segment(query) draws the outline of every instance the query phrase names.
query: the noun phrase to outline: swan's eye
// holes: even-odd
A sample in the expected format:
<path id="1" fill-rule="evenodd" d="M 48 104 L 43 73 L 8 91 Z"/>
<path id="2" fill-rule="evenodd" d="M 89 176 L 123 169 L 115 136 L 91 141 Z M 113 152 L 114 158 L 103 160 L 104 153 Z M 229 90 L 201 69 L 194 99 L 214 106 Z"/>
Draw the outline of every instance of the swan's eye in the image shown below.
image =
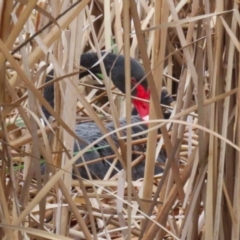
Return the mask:
<path id="1" fill-rule="evenodd" d="M 131 77 L 131 82 L 132 84 L 136 84 L 137 83 L 136 79 L 132 78 Z"/>

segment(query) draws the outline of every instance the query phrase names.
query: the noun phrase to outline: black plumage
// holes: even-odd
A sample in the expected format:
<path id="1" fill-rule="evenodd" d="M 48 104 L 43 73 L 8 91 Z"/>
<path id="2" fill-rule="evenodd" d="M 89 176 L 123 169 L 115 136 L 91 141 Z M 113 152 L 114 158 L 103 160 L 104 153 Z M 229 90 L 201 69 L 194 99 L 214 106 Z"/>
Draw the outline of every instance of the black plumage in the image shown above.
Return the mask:
<path id="1" fill-rule="evenodd" d="M 104 58 L 103 62 L 108 76 L 110 76 L 115 86 L 125 93 L 124 59 L 122 55 L 118 56 L 110 53 Z M 102 136 L 101 132 L 96 124 L 92 122 L 76 124 L 75 130 L 76 134 L 90 144 Z M 110 156 L 114 154 L 106 139 L 103 139 L 96 144 L 92 149 L 84 154 L 83 157 L 86 162 L 96 159 Z M 109 169 L 112 160 L 102 160 L 97 162 L 87 165 L 93 179 L 103 179 Z M 90 70 L 93 74 L 102 73 L 99 64 L 93 67 L 92 67 L 98 60 L 96 53 L 86 53 L 81 56 L 80 65 Z M 138 82 L 143 79 L 144 79 L 145 73 L 141 65 L 135 60 L 131 58 L 131 77 L 135 79 Z M 132 168 L 132 173 L 133 179 L 137 179 L 143 177 L 144 173 L 145 162 L 143 159 L 139 164 Z M 44 91 L 44 96 L 49 103 L 54 107 L 54 89 L 53 85 L 47 86 Z M 161 96 L 161 104 L 169 105 L 174 100 L 168 94 L 167 90 L 163 89 Z M 132 127 L 132 135 L 147 130 L 147 124 L 139 124 L 136 126 Z M 136 123 L 142 121 L 141 117 L 137 115 L 137 111 L 133 110 L 132 123 Z M 74 152 L 78 151 L 86 146 L 76 140 L 74 146 Z M 80 175 L 84 178 L 89 178 L 84 166 L 78 168 Z M 145 152 L 146 148 L 145 146 L 134 145 L 132 151 Z M 164 152 L 162 150 L 156 161 L 163 163 L 166 157 Z M 115 130 L 113 122 L 105 124 L 106 129 L 109 131 Z M 119 161 L 115 166 L 116 168 L 111 175 L 116 174 L 118 169 L 119 170 L 123 169 Z M 112 134 L 111 137 L 116 145 L 118 147 L 118 139 L 116 134 Z M 126 126 L 126 119 L 120 119 L 120 126 Z M 155 174 L 161 172 L 161 168 L 156 164 L 155 170 Z M 134 137 L 134 139 L 140 139 L 146 137 L 146 133 L 139 136 Z M 79 78 L 85 76 L 90 73 L 87 71 L 83 73 L 80 73 Z M 147 90 L 147 82 L 145 79 L 141 84 Z M 43 107 L 43 112 L 48 119 L 49 113 Z M 52 72 L 45 81 L 50 81 L 52 78 L 53 72 Z M 84 159 L 79 158 L 76 163 L 77 164 L 82 163 Z M 126 134 L 126 129 L 122 131 L 125 136 Z M 133 161 L 137 156 L 133 154 Z M 164 116 L 168 118 L 168 115 Z"/>
<path id="2" fill-rule="evenodd" d="M 124 55 L 118 55 L 111 53 L 105 54 L 105 52 L 102 52 L 103 60 L 107 75 L 111 78 L 114 84 L 121 92 L 125 93 L 125 81 L 124 60 Z M 85 53 L 81 55 L 80 61 L 80 65 L 86 69 L 88 69 L 88 71 L 80 72 L 79 77 L 80 79 L 85 76 L 89 75 L 89 72 L 90 70 L 94 75 L 101 73 L 100 64 L 96 64 L 99 60 L 96 53 Z M 130 59 L 131 67 L 131 77 L 136 80 L 137 83 L 141 81 L 141 85 L 147 90 L 147 82 L 145 79 L 145 73 L 143 68 L 138 61 L 132 58 Z M 54 106 L 54 85 L 52 84 L 44 89 L 44 97 L 53 108 Z M 47 82 L 53 79 L 54 72 L 52 70 L 46 78 L 46 82 Z M 43 106 L 43 112 L 47 119 L 48 119 L 50 115 L 47 110 Z M 135 90 L 133 90 L 132 95 L 135 95 Z"/>
<path id="3" fill-rule="evenodd" d="M 102 134 L 98 127 L 94 122 L 87 123 L 77 124 L 75 129 L 75 133 L 81 138 L 91 143 L 100 138 Z M 101 157 L 105 157 L 114 155 L 113 151 L 109 145 L 106 139 L 98 141 L 91 150 L 83 155 L 85 161 L 87 162 Z M 112 162 L 112 160 L 103 160 L 95 163 L 88 164 L 89 171 L 91 172 L 93 178 L 97 178 L 102 179 L 110 168 L 109 162 Z M 145 163 L 145 159 L 132 168 L 132 176 L 134 180 L 138 179 L 143 177 L 144 173 Z M 148 129 L 146 124 L 139 124 L 132 127 L 132 135 L 143 132 Z M 132 150 L 138 152 L 145 152 L 146 147 L 142 145 L 135 145 Z M 165 152 L 162 151 L 158 157 L 157 160 L 158 163 L 164 163 L 166 158 Z M 105 125 L 106 129 L 110 132 L 115 129 L 113 122 L 111 122 Z M 81 167 L 79 171 L 82 177 L 88 178 L 85 168 Z M 137 115 L 132 117 L 132 123 L 137 123 L 143 120 Z M 116 132 L 110 136 L 118 147 L 118 138 Z M 86 147 L 79 142 L 75 142 L 74 151 L 79 150 L 78 145 L 81 148 Z M 145 132 L 139 135 L 134 137 L 133 136 L 133 140 L 144 138 L 147 136 Z M 120 127 L 126 126 L 126 119 L 123 117 L 120 121 Z M 162 170 L 160 166 L 156 165 L 155 170 L 155 174 L 160 173 Z M 116 169 L 121 170 L 122 168 L 120 162 L 117 162 L 116 166 L 115 164 Z M 77 160 L 76 165 L 83 162 L 82 158 Z M 117 170 L 113 170 L 112 175 L 117 174 Z M 126 128 L 122 132 L 125 137 L 126 135 Z M 133 160 L 138 156 L 134 154 L 132 156 Z"/>

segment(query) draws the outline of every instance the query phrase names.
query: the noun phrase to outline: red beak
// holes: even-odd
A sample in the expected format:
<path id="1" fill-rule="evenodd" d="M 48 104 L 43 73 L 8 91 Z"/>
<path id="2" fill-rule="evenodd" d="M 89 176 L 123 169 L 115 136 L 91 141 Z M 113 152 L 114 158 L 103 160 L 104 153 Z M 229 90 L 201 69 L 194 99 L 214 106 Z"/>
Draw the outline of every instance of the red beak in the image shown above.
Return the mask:
<path id="1" fill-rule="evenodd" d="M 149 103 L 139 100 L 134 99 L 132 101 L 136 109 L 141 117 L 144 121 L 148 121 L 149 119 Z M 149 100 L 150 98 L 150 93 L 148 89 L 147 92 L 144 88 L 140 83 L 136 88 L 137 92 L 136 97 L 146 100 Z"/>

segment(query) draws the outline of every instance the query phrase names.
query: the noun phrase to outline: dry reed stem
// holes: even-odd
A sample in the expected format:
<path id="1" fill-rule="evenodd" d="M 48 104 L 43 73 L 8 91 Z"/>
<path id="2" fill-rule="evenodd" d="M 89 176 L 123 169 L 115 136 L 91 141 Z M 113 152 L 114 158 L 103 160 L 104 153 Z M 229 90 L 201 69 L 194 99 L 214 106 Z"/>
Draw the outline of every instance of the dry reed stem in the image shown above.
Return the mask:
<path id="1" fill-rule="evenodd" d="M 123 3 L 123 24 L 124 34 L 123 38 L 124 44 L 123 51 L 124 49 L 125 63 L 125 80 L 127 84 L 125 85 L 126 99 L 126 120 L 127 125 L 131 124 L 131 80 L 130 57 L 130 41 L 129 37 L 130 31 L 130 14 L 129 10 L 130 6 L 130 2 L 128 0 L 124 0 Z M 132 129 L 128 127 L 126 136 L 127 138 L 127 146 L 125 149 L 127 152 L 125 156 L 126 156 L 126 160 L 127 166 L 126 176 L 128 184 L 127 195 L 129 204 L 128 207 L 127 211 L 128 215 L 128 219 L 127 224 L 128 230 L 124 235 L 123 233 L 124 238 L 129 239 L 131 239 L 131 226 L 132 222 L 131 218 L 132 212 L 131 204 L 132 186 L 131 182 L 132 180 L 132 171 L 130 165 L 131 167 L 132 157 Z M 122 213 L 121 208 L 118 208 L 119 204 L 117 205 L 117 209 L 119 216 L 119 221 L 120 223 L 120 218 L 122 218 Z M 123 188 L 122 190 L 122 198 L 123 196 Z M 122 228 L 125 224 L 121 224 Z M 123 182 L 124 184 L 124 178 L 122 178 Z M 120 184 L 119 189 L 121 186 Z"/>

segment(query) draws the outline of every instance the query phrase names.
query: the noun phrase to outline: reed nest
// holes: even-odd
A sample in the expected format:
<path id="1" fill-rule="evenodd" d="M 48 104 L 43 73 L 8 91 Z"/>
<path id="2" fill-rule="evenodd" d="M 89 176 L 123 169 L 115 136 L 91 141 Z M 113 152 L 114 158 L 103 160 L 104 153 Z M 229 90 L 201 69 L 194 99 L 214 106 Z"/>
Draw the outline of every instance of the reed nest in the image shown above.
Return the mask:
<path id="1" fill-rule="evenodd" d="M 239 32 L 239 1 L 155 0 L 72 0 L 49 1 L 45 0 L 9 0 L 0 2 L 0 69 L 0 177 L 0 239 L 109 239 L 185 239 L 189 240 L 200 239 L 211 240 L 240 239 L 240 166 L 239 162 L 240 122 L 239 96 L 240 91 Z M 75 135 L 74 128 L 76 122 L 93 121 L 104 130 L 104 122 L 115 121 L 117 127 L 120 117 L 126 117 L 129 129 L 132 106 L 130 84 L 126 86 L 126 95 L 122 94 L 112 86 L 105 76 L 103 82 L 89 76 L 78 80 L 80 54 L 89 51 L 99 52 L 103 50 L 125 55 L 126 62 L 130 56 L 142 63 L 146 72 L 151 93 L 151 108 L 147 138 L 134 141 L 129 130 L 125 138 L 119 137 L 122 143 L 112 158 L 122 157 L 127 167 L 116 176 L 97 180 L 82 179 L 79 174 L 72 178 L 72 169 L 77 158 L 89 149 L 90 145 L 76 154 L 72 152 Z M 132 182 L 131 169 L 132 144 L 146 145 L 146 152 L 137 153 L 146 164 L 144 178 Z M 57 74 L 54 83 L 56 92 L 54 109 L 42 98 L 46 75 L 51 67 Z M 176 100 L 169 109 L 172 113 L 170 119 L 163 121 L 158 99 L 162 86 L 166 86 L 169 92 Z M 155 155 L 164 148 L 168 156 L 163 173 L 154 176 Z M 55 118 L 46 125 L 42 126 L 42 106 L 46 107 Z M 41 175 L 41 161 L 50 166 L 50 174 Z M 129 67 L 125 67 L 125 73 L 128 80 Z"/>

